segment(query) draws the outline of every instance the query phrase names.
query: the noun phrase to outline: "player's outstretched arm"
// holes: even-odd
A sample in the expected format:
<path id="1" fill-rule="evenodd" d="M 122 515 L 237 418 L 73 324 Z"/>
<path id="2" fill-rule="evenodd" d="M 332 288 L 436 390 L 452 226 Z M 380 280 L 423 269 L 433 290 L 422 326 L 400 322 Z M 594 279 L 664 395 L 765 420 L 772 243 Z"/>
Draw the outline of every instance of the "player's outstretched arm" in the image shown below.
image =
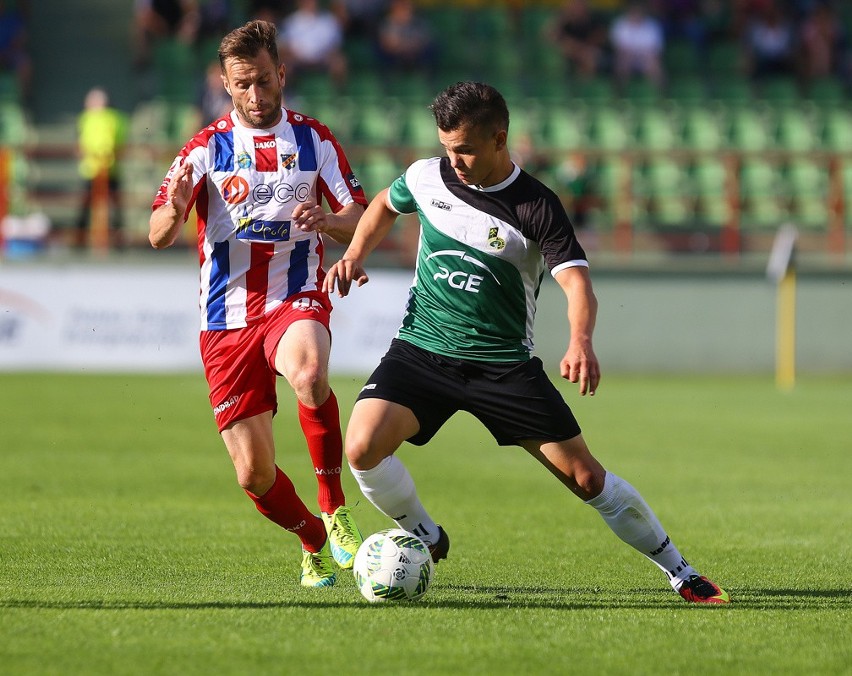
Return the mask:
<path id="1" fill-rule="evenodd" d="M 152 212 L 149 222 L 149 240 L 154 249 L 162 249 L 170 246 L 175 242 L 184 222 L 184 218 L 192 193 L 193 165 L 189 162 L 184 162 L 175 171 L 167 187 L 167 199 L 165 203 Z"/>
<path id="2" fill-rule="evenodd" d="M 351 241 L 346 251 L 338 262 L 331 266 L 323 282 L 323 290 L 328 293 L 332 293 L 336 290 L 338 296 L 343 297 L 348 294 L 353 281 L 360 287 L 369 280 L 363 267 L 363 263 L 369 254 L 384 238 L 393 226 L 398 214 L 388 206 L 387 197 L 389 190 L 385 189 L 375 196 L 360 219 Z"/>
<path id="3" fill-rule="evenodd" d="M 568 349 L 560 364 L 561 376 L 574 383 L 579 383 L 579 391 L 581 395 L 595 395 L 601 376 L 599 363 L 593 349 L 592 340 L 597 310 L 597 300 L 594 294 L 588 269 L 584 265 L 564 269 L 557 273 L 555 278 L 565 293 L 568 303 L 568 318 L 570 329 L 570 337 Z"/>

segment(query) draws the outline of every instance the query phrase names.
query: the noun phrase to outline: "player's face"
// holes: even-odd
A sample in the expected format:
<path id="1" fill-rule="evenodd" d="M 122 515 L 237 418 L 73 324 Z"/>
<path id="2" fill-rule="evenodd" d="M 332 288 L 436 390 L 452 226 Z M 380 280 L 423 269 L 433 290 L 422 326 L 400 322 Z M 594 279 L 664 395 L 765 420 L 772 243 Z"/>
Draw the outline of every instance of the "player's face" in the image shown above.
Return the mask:
<path id="1" fill-rule="evenodd" d="M 249 59 L 228 59 L 225 63 L 225 72 L 222 77 L 226 89 L 231 97 L 239 119 L 247 127 L 262 129 L 267 129 L 278 123 L 281 118 L 282 88 L 284 84 L 284 66 L 275 64 L 272 58 L 265 50 L 261 50 L 256 56 Z"/>
<path id="2" fill-rule="evenodd" d="M 460 180 L 467 185 L 475 185 L 481 187 L 488 187 L 499 183 L 507 178 L 512 169 L 511 161 L 506 150 L 507 132 L 503 131 L 494 132 L 486 131 L 467 125 L 452 131 L 438 130 L 439 141 L 444 148 L 452 166 Z"/>

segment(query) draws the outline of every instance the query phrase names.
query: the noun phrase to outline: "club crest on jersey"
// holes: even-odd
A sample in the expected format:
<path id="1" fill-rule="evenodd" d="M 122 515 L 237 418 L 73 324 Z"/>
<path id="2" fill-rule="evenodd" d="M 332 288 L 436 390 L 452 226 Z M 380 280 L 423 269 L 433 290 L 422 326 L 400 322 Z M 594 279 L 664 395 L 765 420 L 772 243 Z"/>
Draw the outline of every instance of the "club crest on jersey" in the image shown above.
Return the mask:
<path id="1" fill-rule="evenodd" d="M 297 158 L 298 153 L 294 153 L 289 155 L 281 155 L 281 164 L 284 169 L 288 170 L 292 170 L 295 166 Z"/>
<path id="2" fill-rule="evenodd" d="M 452 205 L 437 199 L 431 199 L 431 205 L 437 208 L 447 211 L 452 211 Z"/>
<path id="3" fill-rule="evenodd" d="M 252 161 L 251 157 L 248 152 L 243 151 L 238 154 L 236 160 L 239 167 L 243 169 L 248 169 L 252 167 Z"/>
<path id="4" fill-rule="evenodd" d="M 496 227 L 490 227 L 488 235 L 488 245 L 492 248 L 498 250 L 502 250 L 505 246 L 506 242 L 503 238 L 499 237 L 498 228 Z"/>

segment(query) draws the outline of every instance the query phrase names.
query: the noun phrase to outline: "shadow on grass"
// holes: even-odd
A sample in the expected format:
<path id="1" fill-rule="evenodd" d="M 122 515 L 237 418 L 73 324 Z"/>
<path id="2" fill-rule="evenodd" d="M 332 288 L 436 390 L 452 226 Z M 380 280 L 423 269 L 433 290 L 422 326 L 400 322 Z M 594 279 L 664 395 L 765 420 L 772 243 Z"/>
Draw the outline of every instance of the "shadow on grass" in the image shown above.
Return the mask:
<path id="1" fill-rule="evenodd" d="M 435 589 L 422 602 L 410 604 L 410 608 L 424 610 L 445 608 L 486 610 L 512 608 L 544 609 L 565 611 L 597 609 L 625 610 L 636 609 L 685 609 L 698 607 L 681 603 L 672 594 L 660 589 L 632 589 L 615 594 L 610 590 L 499 586 L 447 585 Z M 401 607 L 400 603 L 368 605 L 356 595 L 346 599 L 323 599 L 319 595 L 312 599 L 297 598 L 279 601 L 248 601 L 232 600 L 191 602 L 87 599 L 83 600 L 56 600 L 0 599 L 0 608 L 74 610 L 231 610 L 236 609 L 261 610 L 295 608 L 346 608 Z M 752 589 L 731 591 L 732 604 L 725 606 L 700 606 L 729 610 L 763 610 L 772 611 L 794 609 L 831 610 L 852 608 L 852 589 L 807 590 L 803 589 Z"/>

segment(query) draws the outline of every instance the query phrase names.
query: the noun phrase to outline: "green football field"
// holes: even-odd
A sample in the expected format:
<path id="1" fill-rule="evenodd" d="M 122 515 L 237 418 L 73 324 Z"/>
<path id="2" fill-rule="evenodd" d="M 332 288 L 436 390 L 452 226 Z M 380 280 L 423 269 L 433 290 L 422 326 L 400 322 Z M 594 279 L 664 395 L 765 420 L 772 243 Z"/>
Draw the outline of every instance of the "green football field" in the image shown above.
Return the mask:
<path id="1" fill-rule="evenodd" d="M 689 562 L 726 588 L 734 601 L 728 607 L 695 607 L 682 602 L 653 565 L 617 539 L 592 509 L 581 503 L 519 449 L 497 447 L 473 418 L 460 413 L 428 447 L 400 449 L 425 505 L 453 539 L 450 557 L 438 566 L 431 591 L 418 603 L 370 605 L 360 597 L 349 574 L 332 589 L 310 590 L 298 587 L 298 541 L 259 516 L 234 481 L 233 469 L 211 420 L 203 376 L 0 374 L 0 674 L 737 674 L 851 674 L 852 605 L 852 377 L 801 378 L 793 392 L 779 393 L 769 377 L 606 377 L 596 397 L 581 399 L 567 382 L 564 389 L 595 455 L 642 491 Z M 290 393 L 284 386 L 276 425 L 279 463 L 313 505 L 315 484 Z M 361 497 L 350 475 L 344 475 L 350 504 L 365 533 L 392 525 Z M 345 422 L 362 378 L 339 378 L 334 383 Z"/>

